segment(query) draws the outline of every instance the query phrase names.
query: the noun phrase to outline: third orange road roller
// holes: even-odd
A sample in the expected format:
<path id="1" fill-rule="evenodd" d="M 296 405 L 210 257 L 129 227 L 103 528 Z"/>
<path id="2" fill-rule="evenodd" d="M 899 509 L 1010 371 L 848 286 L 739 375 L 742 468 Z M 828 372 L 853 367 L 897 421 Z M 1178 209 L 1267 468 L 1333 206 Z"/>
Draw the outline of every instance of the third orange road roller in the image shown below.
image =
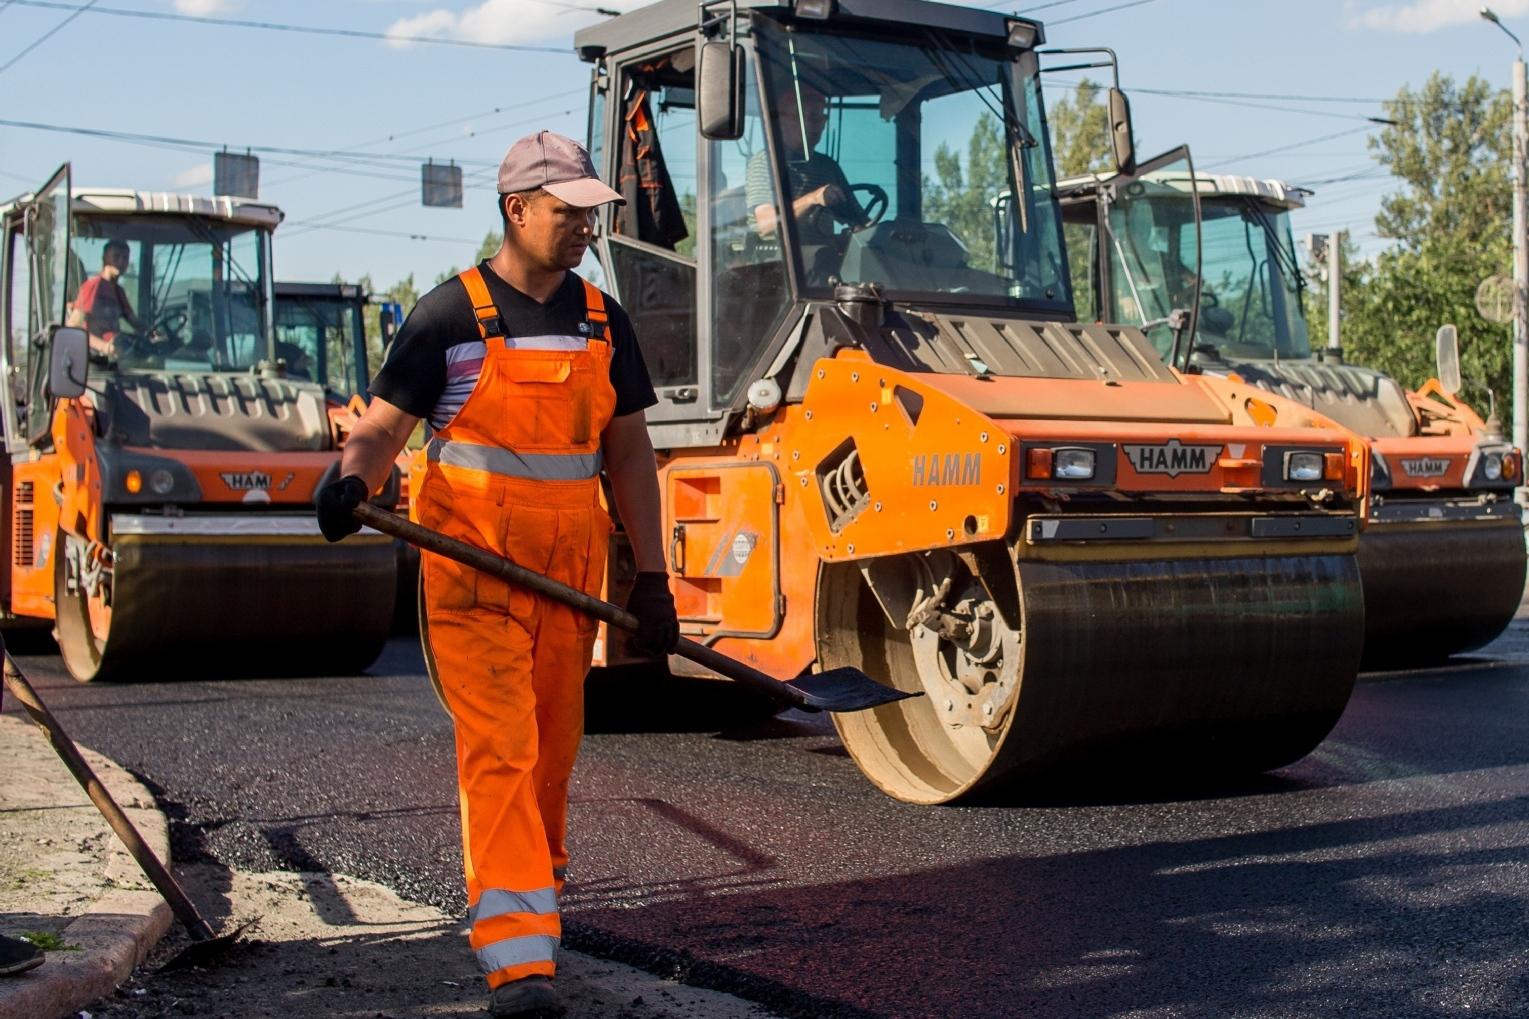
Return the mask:
<path id="1" fill-rule="evenodd" d="M 1517 611 L 1525 587 L 1526 545 L 1514 488 L 1523 483 L 1521 453 L 1507 441 L 1493 414 L 1484 420 L 1458 394 L 1461 384 L 1455 329 L 1444 326 L 1437 335 L 1440 375 L 1412 391 L 1381 371 L 1347 361 L 1338 348 L 1313 349 L 1305 324 L 1302 277 L 1290 226 L 1290 213 L 1304 204 L 1305 192 L 1276 180 L 1226 175 L 1187 174 L 1170 168 L 1144 181 L 1089 177 L 1063 182 L 1062 193 L 1069 233 L 1096 253 L 1090 279 L 1074 281 L 1106 319 L 1147 324 L 1160 353 L 1191 371 L 1242 378 L 1248 384 L 1308 405 L 1370 440 L 1373 466 L 1370 517 L 1359 551 L 1366 613 L 1366 666 L 1418 666 L 1482 646 L 1504 631 Z M 1179 341 L 1165 322 L 1175 310 L 1195 307 L 1193 337 Z M 1196 275 L 1176 241 L 1198 229 L 1201 271 Z"/>

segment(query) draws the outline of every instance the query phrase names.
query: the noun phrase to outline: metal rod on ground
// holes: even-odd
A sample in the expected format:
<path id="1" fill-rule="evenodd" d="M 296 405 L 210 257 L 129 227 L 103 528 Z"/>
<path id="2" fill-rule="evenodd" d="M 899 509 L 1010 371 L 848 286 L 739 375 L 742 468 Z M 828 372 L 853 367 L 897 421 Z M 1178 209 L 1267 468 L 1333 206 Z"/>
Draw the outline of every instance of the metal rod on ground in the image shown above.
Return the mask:
<path id="1" fill-rule="evenodd" d="M 701 644 L 682 638 L 674 653 L 792 707 L 810 710 L 845 711 L 862 710 L 915 695 L 879 684 L 859 670 L 845 667 L 784 682 Z M 422 549 L 462 563 L 487 574 L 527 588 L 579 610 L 610 625 L 634 632 L 639 627 L 638 619 L 618 607 L 521 566 L 505 558 L 423 527 L 379 507 L 364 503 L 355 508 L 355 516 L 362 524 L 406 541 Z"/>
<path id="2" fill-rule="evenodd" d="M 135 826 L 109 794 L 76 746 L 8 654 L 4 654 L 4 680 L 32 718 L 47 735 L 55 750 L 89 797 L 195 941 L 208 941 L 217 937 L 214 931 L 140 835 Z"/>

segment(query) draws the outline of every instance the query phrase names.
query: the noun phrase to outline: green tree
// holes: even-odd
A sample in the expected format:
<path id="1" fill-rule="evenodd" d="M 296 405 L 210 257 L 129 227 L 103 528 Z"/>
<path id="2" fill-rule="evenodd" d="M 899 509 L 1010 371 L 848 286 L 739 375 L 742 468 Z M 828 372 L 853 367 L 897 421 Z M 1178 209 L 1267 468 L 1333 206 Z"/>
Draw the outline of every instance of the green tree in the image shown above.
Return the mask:
<path id="1" fill-rule="evenodd" d="M 1064 178 L 1111 171 L 1115 168 L 1110 142 L 1110 121 L 1102 86 L 1086 78 L 1081 81 L 1073 92 L 1053 105 L 1048 118 L 1058 176 Z M 1077 316 L 1086 322 L 1099 317 L 1097 296 L 1094 292 L 1095 278 L 1090 258 L 1094 226 L 1069 222 L 1063 227 Z"/>
<path id="2" fill-rule="evenodd" d="M 997 118 L 984 114 L 975 125 L 968 143 L 964 165 L 960 154 L 943 142 L 934 153 L 935 179 L 925 183 L 925 219 L 947 225 L 968 246 L 970 266 L 989 271 L 996 271 L 992 200 L 1009 188 L 1003 133 Z"/>
<path id="3" fill-rule="evenodd" d="M 1376 160 L 1398 178 L 1400 189 L 1384 198 L 1376 222 L 1377 234 L 1395 243 L 1369 263 L 1344 274 L 1342 339 L 1348 358 L 1389 373 L 1408 386 L 1417 386 L 1434 373 L 1433 337 L 1439 325 L 1452 321 L 1460 331 L 1462 371 L 1468 382 L 1464 395 L 1485 414 L 1487 386 L 1497 394 L 1505 423 L 1510 414 L 1511 346 L 1506 328 L 1485 322 L 1474 309 L 1474 291 L 1483 277 L 1511 271 L 1511 99 L 1474 75 L 1461 83 L 1436 72 L 1419 90 L 1404 88 L 1386 106 L 1387 117 L 1395 122 L 1369 141 Z M 1313 332 L 1318 343 L 1325 334 L 1325 288 L 1315 288 L 1312 297 L 1324 332 Z"/>
<path id="4" fill-rule="evenodd" d="M 1092 173 L 1103 173 L 1114 169 L 1109 115 L 1103 87 L 1085 77 L 1071 95 L 1054 104 L 1048 118 L 1051 130 L 1053 152 L 1058 175 L 1063 178 Z"/>

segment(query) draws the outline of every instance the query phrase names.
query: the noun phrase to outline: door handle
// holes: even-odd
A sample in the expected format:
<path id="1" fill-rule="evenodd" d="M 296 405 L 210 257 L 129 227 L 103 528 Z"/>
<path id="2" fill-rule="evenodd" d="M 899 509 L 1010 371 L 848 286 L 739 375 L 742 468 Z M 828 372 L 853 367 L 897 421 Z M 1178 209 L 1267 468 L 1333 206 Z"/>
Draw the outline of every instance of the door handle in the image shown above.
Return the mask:
<path id="1" fill-rule="evenodd" d="M 676 523 L 673 528 L 669 550 L 670 561 L 673 572 L 677 575 L 683 576 L 685 572 L 685 525 L 681 523 Z"/>

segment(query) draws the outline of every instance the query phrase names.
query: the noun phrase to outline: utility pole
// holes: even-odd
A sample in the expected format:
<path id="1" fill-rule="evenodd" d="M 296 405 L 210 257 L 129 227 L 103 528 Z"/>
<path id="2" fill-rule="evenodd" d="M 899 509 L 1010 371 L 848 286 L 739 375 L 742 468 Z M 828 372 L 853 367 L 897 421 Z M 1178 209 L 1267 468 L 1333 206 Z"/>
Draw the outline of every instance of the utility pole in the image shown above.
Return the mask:
<path id="1" fill-rule="evenodd" d="M 1512 92 L 1513 104 L 1513 237 L 1514 262 L 1513 389 L 1512 409 L 1513 442 L 1520 450 L 1529 449 L 1529 232 L 1529 155 L 1529 113 L 1526 108 L 1526 71 L 1522 43 L 1489 8 L 1483 7 L 1480 13 L 1482 18 L 1494 24 L 1512 39 L 1518 48 L 1518 56 L 1513 66 Z M 1526 489 L 1521 487 L 1517 490 L 1519 502 L 1525 503 Z"/>
<path id="2" fill-rule="evenodd" d="M 1340 298 L 1342 262 L 1341 248 L 1345 235 L 1344 231 L 1336 231 L 1327 238 L 1328 332 L 1327 350 L 1334 355 L 1341 355 L 1340 318 L 1341 302 Z"/>

